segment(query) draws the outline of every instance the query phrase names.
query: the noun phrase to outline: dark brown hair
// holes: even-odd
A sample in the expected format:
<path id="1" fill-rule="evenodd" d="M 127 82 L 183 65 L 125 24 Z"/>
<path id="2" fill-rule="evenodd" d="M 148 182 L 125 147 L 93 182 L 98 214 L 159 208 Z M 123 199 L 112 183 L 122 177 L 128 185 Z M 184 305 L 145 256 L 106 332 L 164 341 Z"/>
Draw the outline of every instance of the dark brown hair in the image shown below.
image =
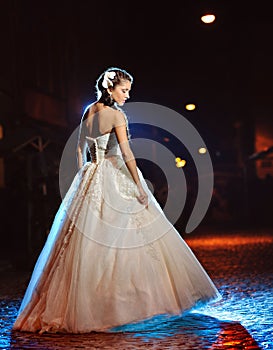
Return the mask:
<path id="1" fill-rule="evenodd" d="M 108 89 L 102 86 L 102 85 L 104 78 L 105 73 L 108 72 L 114 72 L 116 73 L 113 79 L 110 79 L 113 85 L 110 87 L 114 88 L 117 85 L 122 83 L 122 80 L 127 80 L 131 83 L 133 82 L 133 78 L 127 71 L 118 68 L 112 67 L 113 68 L 109 68 L 104 72 L 100 75 L 96 82 L 96 89 L 97 95 L 99 102 L 100 102 L 107 106 L 113 106 L 115 102 L 110 95 L 107 90 Z"/>

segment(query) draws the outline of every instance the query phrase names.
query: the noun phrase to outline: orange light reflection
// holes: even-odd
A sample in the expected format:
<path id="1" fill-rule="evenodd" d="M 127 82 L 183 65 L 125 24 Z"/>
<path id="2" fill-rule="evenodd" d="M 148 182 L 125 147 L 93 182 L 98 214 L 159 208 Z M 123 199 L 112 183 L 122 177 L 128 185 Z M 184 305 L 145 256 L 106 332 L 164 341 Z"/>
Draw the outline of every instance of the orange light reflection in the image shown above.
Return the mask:
<path id="1" fill-rule="evenodd" d="M 207 247 L 211 246 L 215 247 L 216 246 L 232 246 L 248 244 L 267 243 L 273 243 L 273 237 L 268 235 L 269 236 L 242 236 L 226 237 L 228 236 L 222 237 L 195 237 L 185 238 L 190 245 L 193 246 L 207 246 Z"/>

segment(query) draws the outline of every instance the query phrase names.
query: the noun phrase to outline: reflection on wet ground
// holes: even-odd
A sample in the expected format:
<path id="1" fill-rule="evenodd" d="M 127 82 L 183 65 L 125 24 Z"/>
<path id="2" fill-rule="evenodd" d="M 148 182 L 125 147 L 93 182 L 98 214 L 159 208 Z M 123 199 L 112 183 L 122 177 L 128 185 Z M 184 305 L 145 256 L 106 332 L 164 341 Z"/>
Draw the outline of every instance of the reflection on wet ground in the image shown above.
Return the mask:
<path id="1" fill-rule="evenodd" d="M 59 349 L 63 348 L 72 349 L 76 348 L 95 349 L 144 349 L 148 348 L 157 349 L 222 349 L 230 346 L 235 347 L 239 345 L 244 349 L 261 349 L 248 332 L 240 323 L 232 322 L 222 322 L 209 316 L 197 314 L 190 314 L 186 316 L 167 321 L 154 320 L 157 325 L 147 324 L 139 329 L 135 328 L 118 333 L 96 333 L 84 335 L 69 335 L 45 334 L 42 336 L 16 332 L 11 338 L 11 349 L 18 349 L 30 348 L 39 349 Z"/>
<path id="2" fill-rule="evenodd" d="M 0 349 L 127 349 L 255 349 L 273 349 L 273 263 L 272 259 L 273 247 L 273 232 L 261 232 L 257 233 L 241 232 L 223 232 L 212 235 L 204 233 L 194 234 L 184 237 L 219 289 L 223 297 L 221 301 L 199 309 L 181 317 L 176 316 L 170 317 L 158 316 L 144 322 L 116 328 L 113 332 L 105 333 L 94 333 L 77 335 L 65 334 L 37 334 L 21 332 L 11 332 L 11 328 L 14 321 L 29 274 L 24 274 L 13 271 L 2 272 L 2 282 L 0 290 L 0 314 L 1 320 Z"/>

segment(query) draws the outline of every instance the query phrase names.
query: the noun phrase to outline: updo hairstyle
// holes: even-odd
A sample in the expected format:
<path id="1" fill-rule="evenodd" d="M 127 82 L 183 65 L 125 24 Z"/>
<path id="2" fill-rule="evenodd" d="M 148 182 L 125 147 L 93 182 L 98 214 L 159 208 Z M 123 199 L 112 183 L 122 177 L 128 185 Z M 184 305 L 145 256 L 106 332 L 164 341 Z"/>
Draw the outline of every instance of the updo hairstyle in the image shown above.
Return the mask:
<path id="1" fill-rule="evenodd" d="M 122 69 L 111 67 L 113 68 L 109 68 L 104 72 L 100 75 L 96 82 L 96 92 L 99 103 L 100 102 L 107 106 L 113 106 L 115 102 L 111 96 L 106 89 L 110 88 L 114 89 L 116 85 L 121 84 L 122 82 L 127 80 L 131 83 L 133 82 L 133 78 L 129 73 Z M 108 78 L 106 81 L 105 77 L 105 74 L 108 75 Z M 105 86 L 105 82 L 107 81 L 108 83 L 106 88 Z M 114 72 L 115 74 L 108 74 L 111 72 Z M 109 79 L 109 75 L 112 77 L 110 78 Z"/>

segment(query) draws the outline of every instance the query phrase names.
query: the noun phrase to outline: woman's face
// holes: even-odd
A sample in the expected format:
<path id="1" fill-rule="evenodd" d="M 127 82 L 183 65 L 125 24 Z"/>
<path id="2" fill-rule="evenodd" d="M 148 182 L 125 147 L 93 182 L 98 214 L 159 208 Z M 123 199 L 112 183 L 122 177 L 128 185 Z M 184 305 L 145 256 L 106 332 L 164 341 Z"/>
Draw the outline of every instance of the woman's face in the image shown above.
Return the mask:
<path id="1" fill-rule="evenodd" d="M 123 80 L 121 83 L 116 85 L 112 91 L 111 89 L 111 95 L 114 100 L 118 105 L 122 106 L 129 97 L 129 93 L 131 89 L 131 82 L 127 80 Z"/>

